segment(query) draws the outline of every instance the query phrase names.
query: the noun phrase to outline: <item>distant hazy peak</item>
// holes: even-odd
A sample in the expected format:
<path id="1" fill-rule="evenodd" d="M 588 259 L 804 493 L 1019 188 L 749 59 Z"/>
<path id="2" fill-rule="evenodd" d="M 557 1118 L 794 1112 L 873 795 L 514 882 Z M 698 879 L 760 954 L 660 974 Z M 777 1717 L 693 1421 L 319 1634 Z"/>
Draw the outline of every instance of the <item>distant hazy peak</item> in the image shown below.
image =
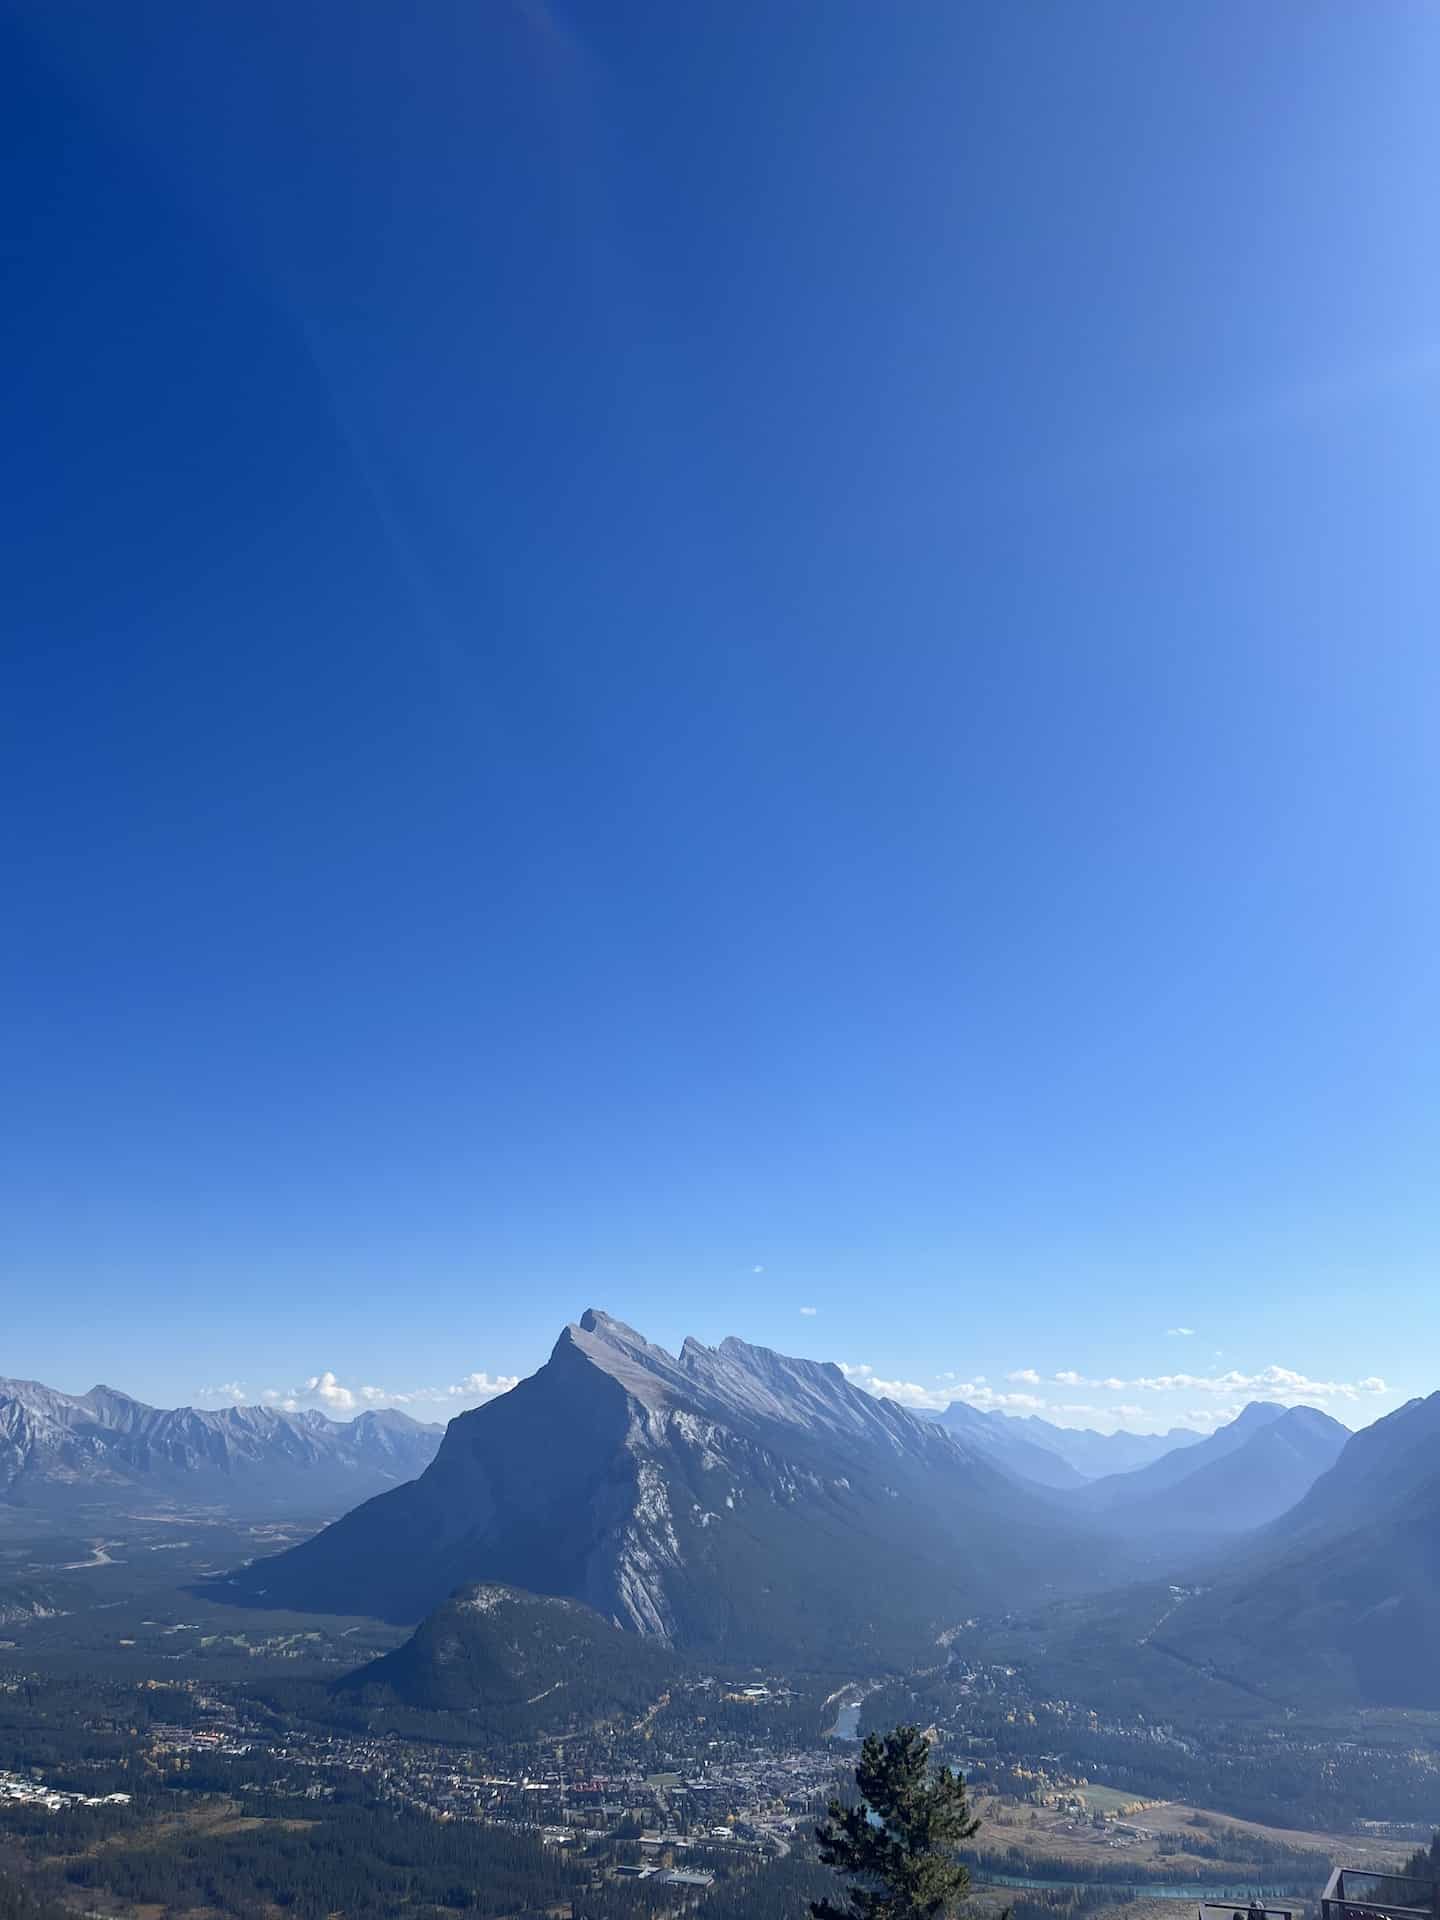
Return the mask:
<path id="1" fill-rule="evenodd" d="M 1284 1417 L 1291 1410 L 1276 1402 L 1252 1401 L 1246 1405 L 1230 1424 L 1231 1430 L 1242 1431 L 1266 1425 Z"/>
<path id="2" fill-rule="evenodd" d="M 1280 1420 L 1275 1425 L 1290 1427 L 1302 1425 L 1322 1428 L 1328 1430 L 1338 1428 L 1348 1434 L 1350 1430 L 1343 1423 L 1324 1410 L 1306 1404 L 1285 1409 Z"/>
<path id="3" fill-rule="evenodd" d="M 155 1409 L 102 1383 L 83 1394 L 65 1394 L 35 1382 L 4 1380 L 0 1383 L 0 1504 L 44 1505 L 79 1499 L 172 1498 L 192 1490 L 207 1499 L 250 1501 L 258 1513 L 273 1504 L 345 1501 L 393 1487 L 423 1470 L 439 1445 L 442 1429 L 423 1426 L 398 1411 L 369 1410 L 341 1423 L 317 1411 L 285 1411 L 269 1406 Z"/>
<path id="4" fill-rule="evenodd" d="M 192 1407 L 159 1408 L 101 1383 L 80 1394 L 71 1394 L 31 1380 L 0 1378 L 0 1403 L 11 1402 L 40 1417 L 73 1425 L 82 1423 L 116 1431 L 185 1423 L 220 1430 L 237 1427 L 249 1429 L 298 1428 L 338 1437 L 379 1426 L 394 1432 L 441 1433 L 444 1423 L 421 1422 L 399 1409 L 371 1408 L 341 1422 L 317 1409 L 283 1410 L 267 1405 L 230 1405 L 216 1409 Z"/>
<path id="5" fill-rule="evenodd" d="M 414 1430 L 434 1432 L 443 1431 L 444 1422 L 422 1422 L 398 1408 L 371 1408 L 358 1415 L 352 1425 L 358 1427 L 364 1425 L 377 1426 L 392 1430 L 410 1431 Z"/>

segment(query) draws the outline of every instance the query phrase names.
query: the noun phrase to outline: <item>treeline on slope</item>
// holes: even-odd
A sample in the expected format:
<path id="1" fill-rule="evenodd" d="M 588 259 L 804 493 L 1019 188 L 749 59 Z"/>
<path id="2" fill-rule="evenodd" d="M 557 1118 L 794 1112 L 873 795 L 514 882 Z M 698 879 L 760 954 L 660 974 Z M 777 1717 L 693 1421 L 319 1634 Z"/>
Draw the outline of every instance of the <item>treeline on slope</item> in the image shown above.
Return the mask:
<path id="1" fill-rule="evenodd" d="M 963 1855 L 981 1879 L 987 1873 L 1082 1881 L 1109 1887 L 1129 1887 L 1141 1879 L 1148 1884 L 1229 1886 L 1235 1879 L 1234 1865 L 1200 1864 L 1192 1857 L 1160 1863 L 1150 1860 L 1139 1866 L 1133 1858 L 1077 1861 L 1073 1856 L 1047 1856 L 1031 1849 L 1012 1846 L 1002 1849 L 981 1849 Z M 1266 1860 L 1267 1878 L 1283 1879 L 1287 1892 L 1321 1888 L 1329 1874 L 1329 1856 L 1310 1850 L 1287 1847 L 1280 1858 Z"/>
<path id="2" fill-rule="evenodd" d="M 1158 1834 L 1156 1844 L 1162 1856 L 1182 1853 L 1207 1860 L 1243 1863 L 1326 1877 L 1330 1864 L 1329 1854 L 1310 1847 L 1284 1842 L 1263 1833 L 1226 1822 L 1217 1822 L 1198 1812 L 1188 1821 L 1189 1831 Z"/>
<path id="3" fill-rule="evenodd" d="M 1440 1882 L 1440 1831 L 1436 1831 L 1428 1847 L 1421 1847 L 1410 1857 L 1403 1871 L 1407 1876 Z"/>
<path id="4" fill-rule="evenodd" d="M 1398 1724 L 1387 1743 L 1383 1726 L 1375 1722 L 1365 1745 L 1325 1722 L 1307 1730 L 1289 1721 L 1278 1740 L 1272 1723 L 1246 1721 L 1187 1724 L 1184 1738 L 1169 1737 L 1155 1724 L 1149 1739 L 1108 1729 L 1035 1701 L 1029 1719 L 1015 1717 L 1010 1698 L 967 1693 L 946 1680 L 892 1681 L 866 1698 L 862 1730 L 909 1717 L 944 1729 L 963 1726 L 964 1734 L 946 1753 L 978 1781 L 1023 1796 L 1027 1786 L 1020 1770 L 1033 1768 L 1038 1754 L 1062 1752 L 1066 1770 L 1142 1798 L 1178 1800 L 1244 1819 L 1300 1830 L 1334 1831 L 1364 1818 L 1426 1823 L 1434 1816 L 1434 1771 L 1414 1756 L 1418 1744 L 1440 1741 L 1440 1732 Z"/>
<path id="5" fill-rule="evenodd" d="M 482 1721 L 493 1736 L 503 1740 L 582 1729 L 599 1720 L 642 1714 L 681 1677 L 678 1661 L 668 1647 L 644 1636 L 624 1633 L 589 1608 L 573 1602 L 495 1585 L 478 1585 L 458 1592 L 426 1619 L 404 1645 L 337 1682 L 336 1695 L 357 1697 L 368 1706 L 399 1705 L 431 1711 L 464 1711 Z"/>
<path id="6" fill-rule="evenodd" d="M 1300 1830 L 1336 1830 L 1364 1818 L 1424 1820 L 1434 1808 L 1434 1778 L 1403 1753 L 1347 1752 L 1337 1747 L 1322 1753 L 1263 1747 L 1191 1753 L 1177 1746 L 1146 1746 L 1103 1734 L 1076 1738 L 1066 1752 L 1089 1778 L 1140 1797 L 1186 1801 L 1243 1819 Z M 1032 1760 L 1037 1748 L 1033 1738 L 1028 1744 L 1015 1739 L 1007 1753 L 1017 1762 Z M 1002 1763 L 1007 1751 L 997 1742 Z"/>

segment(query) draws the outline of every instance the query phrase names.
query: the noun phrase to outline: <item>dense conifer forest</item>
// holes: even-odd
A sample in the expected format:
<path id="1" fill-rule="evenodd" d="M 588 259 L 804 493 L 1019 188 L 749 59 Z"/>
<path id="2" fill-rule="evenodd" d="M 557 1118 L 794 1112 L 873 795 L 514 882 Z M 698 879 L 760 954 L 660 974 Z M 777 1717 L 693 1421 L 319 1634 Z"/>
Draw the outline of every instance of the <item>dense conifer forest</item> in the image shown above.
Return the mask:
<path id="1" fill-rule="evenodd" d="M 279 1909 L 299 1920 L 320 1920 L 339 1911 L 358 1920 L 438 1910 L 485 1915 L 519 1915 L 568 1905 L 585 1878 L 563 1851 L 545 1847 L 536 1834 L 471 1823 L 447 1823 L 387 1807 L 382 1818 L 366 1798 L 336 1803 L 258 1794 L 243 1806 L 223 1801 L 203 1807 L 197 1817 L 118 1833 L 82 1852 L 53 1855 L 38 1866 L 33 1886 L 56 1897 L 80 1891 L 107 1900 L 161 1906 L 167 1911 L 211 1909 L 240 1920 L 263 1920 Z M 71 1824 L 52 1835 L 62 1844 L 82 1837 Z"/>
<path id="2" fill-rule="evenodd" d="M 60 1905 L 36 1897 L 21 1883 L 8 1876 L 0 1874 L 0 1920 L 73 1920 Z"/>

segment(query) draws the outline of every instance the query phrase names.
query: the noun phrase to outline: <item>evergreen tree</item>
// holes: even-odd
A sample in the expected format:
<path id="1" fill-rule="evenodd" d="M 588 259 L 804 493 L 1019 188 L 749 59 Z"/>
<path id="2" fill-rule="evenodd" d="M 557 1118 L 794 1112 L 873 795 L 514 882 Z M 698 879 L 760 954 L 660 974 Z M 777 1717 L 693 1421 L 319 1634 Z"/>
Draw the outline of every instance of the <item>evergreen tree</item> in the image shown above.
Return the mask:
<path id="1" fill-rule="evenodd" d="M 825 1823 L 815 1830 L 823 1862 L 858 1883 L 847 1889 L 847 1905 L 825 1900 L 811 1903 L 813 1920 L 932 1920 L 952 1914 L 968 1893 L 970 1875 L 955 1851 L 975 1834 L 980 1824 L 969 1808 L 963 1776 L 947 1767 L 930 1768 L 930 1743 L 915 1726 L 900 1726 L 885 1735 L 867 1735 L 855 1776 L 861 1800 L 851 1806 L 832 1798 Z"/>
<path id="2" fill-rule="evenodd" d="M 1440 1832 L 1436 1832 L 1428 1848 L 1423 1847 L 1413 1854 L 1406 1866 L 1405 1871 L 1408 1876 L 1440 1882 Z"/>

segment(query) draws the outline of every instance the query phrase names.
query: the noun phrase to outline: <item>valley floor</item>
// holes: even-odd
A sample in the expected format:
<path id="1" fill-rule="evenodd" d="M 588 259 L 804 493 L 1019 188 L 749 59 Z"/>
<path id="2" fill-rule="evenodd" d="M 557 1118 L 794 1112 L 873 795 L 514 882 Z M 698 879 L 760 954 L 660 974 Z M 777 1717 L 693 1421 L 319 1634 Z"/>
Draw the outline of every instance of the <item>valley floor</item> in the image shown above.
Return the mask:
<path id="1" fill-rule="evenodd" d="M 855 1733 L 906 1718 L 936 1729 L 944 1756 L 967 1772 L 984 1822 L 977 1846 L 975 1920 L 1012 1905 L 1016 1920 L 1175 1920 L 1184 1902 L 1130 1897 L 1129 1887 L 1317 1890 L 1334 1859 L 1395 1863 L 1440 1819 L 1440 1724 L 1433 1717 L 1376 1715 L 1308 1724 L 1255 1717 L 1177 1725 L 1080 1699 L 1073 1666 L 1060 1695 L 1041 1666 L 990 1657 L 984 1634 L 969 1636 L 920 1677 L 764 1672 L 687 1678 L 625 1720 L 498 1740 L 473 1713 L 338 1708 L 328 1684 L 398 1642 L 400 1630 L 359 1618 L 248 1612 L 204 1599 L 202 1577 L 275 1545 L 275 1528 L 199 1510 L 36 1528 L 7 1515 L 0 1536 L 0 1768 L 88 1802 L 123 1792 L 126 1803 L 45 1807 L 32 1796 L 0 1801 L 0 1859 L 78 1916 L 326 1920 L 326 1916 L 549 1913 L 562 1920 L 645 1920 L 691 1912 L 710 1920 L 803 1920 L 807 1901 L 828 1886 L 809 1835 L 826 1797 L 853 1764 Z"/>

